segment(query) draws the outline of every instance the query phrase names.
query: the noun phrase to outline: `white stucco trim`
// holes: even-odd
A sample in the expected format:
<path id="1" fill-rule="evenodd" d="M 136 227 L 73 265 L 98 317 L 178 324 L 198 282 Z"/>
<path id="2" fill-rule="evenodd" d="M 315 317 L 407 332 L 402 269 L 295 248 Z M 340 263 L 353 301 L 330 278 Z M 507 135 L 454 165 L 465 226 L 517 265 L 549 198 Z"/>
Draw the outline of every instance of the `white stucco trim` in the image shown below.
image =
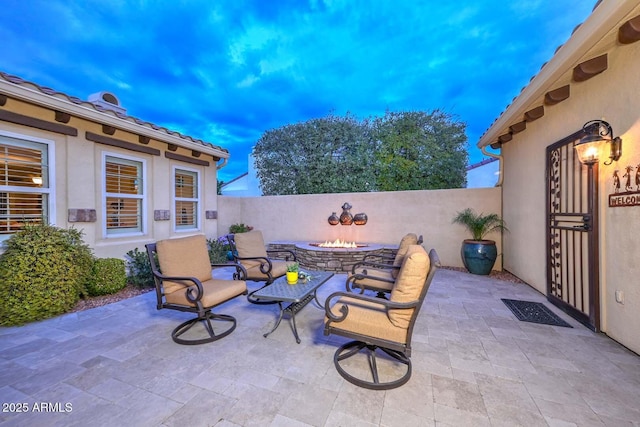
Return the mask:
<path id="1" fill-rule="evenodd" d="M 147 165 L 146 159 L 115 152 L 101 151 L 101 158 L 100 182 L 101 192 L 101 210 L 100 217 L 102 217 L 102 235 L 103 239 L 111 239 L 125 237 L 150 235 L 150 231 L 148 225 L 147 205 L 149 201 L 148 187 L 147 183 L 150 175 Z M 107 224 L 106 199 L 107 195 L 106 188 L 106 157 L 110 157 L 142 163 L 142 175 L 141 232 L 133 232 L 109 234 L 107 230 Z"/>
<path id="2" fill-rule="evenodd" d="M 202 229 L 202 218 L 204 213 L 202 195 L 202 187 L 203 171 L 198 169 L 187 167 L 180 165 L 172 165 L 171 187 L 171 201 L 172 223 L 172 228 L 175 233 L 191 233 L 203 230 Z M 177 228 L 176 223 L 177 214 L 176 209 L 176 197 L 175 193 L 176 183 L 176 170 L 180 170 L 195 173 L 197 178 L 197 219 L 195 228 Z"/>
<path id="3" fill-rule="evenodd" d="M 48 206 L 48 224 L 55 226 L 56 224 L 56 173 L 55 142 L 52 140 L 46 139 L 24 134 L 7 131 L 0 129 L 0 135 L 16 139 L 44 144 L 47 146 L 48 166 L 48 178 L 49 186 L 47 191 L 46 191 L 49 197 Z M 28 188 L 21 190 L 29 192 Z"/>

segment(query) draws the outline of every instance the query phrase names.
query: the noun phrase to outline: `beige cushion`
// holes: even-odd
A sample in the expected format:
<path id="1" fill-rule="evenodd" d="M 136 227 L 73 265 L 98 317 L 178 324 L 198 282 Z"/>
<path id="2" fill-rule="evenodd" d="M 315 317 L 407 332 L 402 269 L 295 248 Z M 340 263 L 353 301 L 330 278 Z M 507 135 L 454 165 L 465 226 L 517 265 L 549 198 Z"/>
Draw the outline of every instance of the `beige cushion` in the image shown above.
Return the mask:
<path id="1" fill-rule="evenodd" d="M 391 292 L 390 301 L 397 302 L 410 302 L 418 300 L 427 278 L 430 267 L 430 260 L 428 255 L 421 245 L 411 245 L 408 249 L 397 279 Z M 403 328 L 408 328 L 414 309 L 388 309 L 388 315 L 390 320 L 395 326 Z"/>
<path id="2" fill-rule="evenodd" d="M 207 248 L 206 239 L 204 235 L 196 235 L 194 236 L 158 241 L 156 245 L 159 265 L 162 273 L 167 276 L 195 277 L 202 282 L 212 279 L 212 269 Z M 177 282 L 163 281 L 163 285 L 165 294 L 170 294 L 174 292 L 185 288 L 185 284 Z"/>
<path id="3" fill-rule="evenodd" d="M 401 241 L 393 263 L 394 266 L 401 266 L 407 251 L 410 246 L 418 244 L 418 239 L 417 235 L 413 233 L 409 233 L 403 237 Z M 399 272 L 398 268 L 391 271 L 391 275 L 394 279 L 397 278 Z"/>
<path id="4" fill-rule="evenodd" d="M 202 282 L 204 293 L 201 300 L 202 306 L 206 308 L 215 306 L 245 292 L 247 288 L 245 281 L 235 280 L 226 280 L 210 279 Z M 177 291 L 166 295 L 166 302 L 174 304 L 196 306 L 187 300 L 186 293 L 186 288 L 182 287 L 182 291 Z"/>
<path id="5" fill-rule="evenodd" d="M 266 248 L 261 231 L 254 230 L 244 233 L 238 233 L 234 235 L 235 246 L 238 253 L 238 257 L 243 258 L 262 257 L 267 258 Z M 252 260 L 240 260 L 240 263 L 248 269 L 252 267 L 260 265 L 260 261 Z"/>
<path id="6" fill-rule="evenodd" d="M 344 321 L 338 322 L 331 322 L 332 328 L 392 341 L 400 343 L 406 343 L 407 337 L 407 329 L 398 327 L 392 324 L 386 312 L 386 308 L 382 305 L 347 297 L 340 297 L 330 309 L 337 316 L 341 316 L 340 309 L 344 304 L 348 305 L 348 314 Z M 325 323 L 330 319 L 325 318 Z"/>

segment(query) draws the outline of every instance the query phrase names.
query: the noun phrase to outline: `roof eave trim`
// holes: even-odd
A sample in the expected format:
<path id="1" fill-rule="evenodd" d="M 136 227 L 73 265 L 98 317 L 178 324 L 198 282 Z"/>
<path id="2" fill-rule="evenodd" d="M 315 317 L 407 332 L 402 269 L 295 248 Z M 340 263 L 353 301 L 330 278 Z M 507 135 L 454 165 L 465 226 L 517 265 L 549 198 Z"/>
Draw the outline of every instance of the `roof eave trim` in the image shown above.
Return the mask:
<path id="1" fill-rule="evenodd" d="M 572 70 L 589 51 L 600 40 L 616 25 L 636 7 L 636 2 L 602 1 L 598 6 L 584 22 L 573 34 L 567 42 L 561 46 L 553 57 L 539 72 L 481 137 L 476 146 L 481 148 L 495 143 L 501 135 L 508 131 L 510 125 L 523 120 L 524 113 L 532 107 L 532 103 L 541 98 L 552 88 L 548 87 L 557 81 L 568 71 Z"/>
<path id="2" fill-rule="evenodd" d="M 219 158 L 229 158 L 230 154 L 225 151 L 219 150 L 211 146 L 187 141 L 182 138 L 161 131 L 146 127 L 128 120 L 116 117 L 108 113 L 103 113 L 83 105 L 72 103 L 69 101 L 52 96 L 30 88 L 10 83 L 0 79 L 0 91 L 10 96 L 29 103 L 34 103 L 41 106 L 73 115 L 74 116 L 99 123 L 109 125 L 122 130 L 127 131 L 163 142 L 175 145 L 192 150 L 196 150 Z"/>

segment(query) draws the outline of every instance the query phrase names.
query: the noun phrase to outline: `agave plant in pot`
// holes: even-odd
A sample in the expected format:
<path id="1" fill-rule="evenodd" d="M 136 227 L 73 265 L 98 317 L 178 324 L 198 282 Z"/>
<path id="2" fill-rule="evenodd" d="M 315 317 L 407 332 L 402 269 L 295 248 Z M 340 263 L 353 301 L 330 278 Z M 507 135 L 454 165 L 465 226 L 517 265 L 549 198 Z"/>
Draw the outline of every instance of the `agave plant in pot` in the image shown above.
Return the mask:
<path id="1" fill-rule="evenodd" d="M 498 214 L 477 214 L 472 209 L 468 208 L 457 213 L 452 222 L 465 226 L 472 236 L 472 239 L 465 239 L 462 244 L 461 253 L 462 260 L 464 265 L 471 274 L 488 275 L 493 268 L 497 257 L 496 241 L 485 239 L 485 235 L 493 231 L 508 231 L 503 220 Z"/>

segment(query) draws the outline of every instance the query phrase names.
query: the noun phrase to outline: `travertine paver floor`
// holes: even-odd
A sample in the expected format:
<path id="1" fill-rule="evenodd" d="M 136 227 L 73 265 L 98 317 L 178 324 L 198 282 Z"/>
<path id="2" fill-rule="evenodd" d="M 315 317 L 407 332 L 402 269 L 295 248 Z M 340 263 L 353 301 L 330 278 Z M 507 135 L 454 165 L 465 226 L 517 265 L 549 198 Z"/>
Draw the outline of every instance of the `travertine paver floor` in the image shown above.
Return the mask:
<path id="1" fill-rule="evenodd" d="M 20 327 L 0 329 L 0 427 L 9 426 L 377 426 L 623 426 L 640 426 L 640 357 L 600 333 L 596 335 L 553 307 L 574 329 L 519 322 L 499 298 L 523 299 L 544 302 L 543 296 L 527 286 L 442 269 L 436 275 L 414 332 L 413 377 L 403 388 L 387 391 L 371 391 L 348 384 L 336 372 L 331 359 L 342 338 L 322 336 L 323 311 L 310 304 L 297 317 L 302 343 L 297 346 L 287 322 L 266 339 L 262 336 L 275 322 L 277 307 L 252 305 L 241 298 L 221 306 L 218 311 L 236 316 L 239 327 L 229 336 L 215 343 L 198 346 L 179 346 L 170 339 L 170 332 L 188 314 L 156 309 L 153 292 L 129 300 Z M 321 300 L 334 290 L 343 290 L 344 276 L 336 276 L 320 289 Z"/>

